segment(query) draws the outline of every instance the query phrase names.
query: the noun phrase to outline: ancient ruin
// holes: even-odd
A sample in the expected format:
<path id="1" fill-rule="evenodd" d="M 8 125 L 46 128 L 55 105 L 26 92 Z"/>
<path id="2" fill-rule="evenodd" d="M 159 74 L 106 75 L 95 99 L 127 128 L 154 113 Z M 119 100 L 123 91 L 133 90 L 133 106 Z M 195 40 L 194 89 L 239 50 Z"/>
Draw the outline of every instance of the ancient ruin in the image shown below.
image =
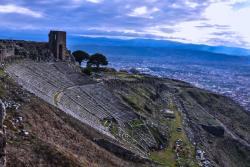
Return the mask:
<path id="1" fill-rule="evenodd" d="M 13 44 L 7 43 L 3 41 L 0 41 L 0 62 L 2 62 L 10 57 L 14 56 L 15 54 L 15 50 Z"/>
<path id="2" fill-rule="evenodd" d="M 35 42 L 31 41 L 11 40 L 0 40 L 0 62 L 2 63 L 7 61 L 11 61 L 14 59 L 26 58 L 38 61 L 68 61 L 72 60 L 70 53 L 71 52 L 67 50 L 66 41 L 66 32 L 60 31 L 50 31 L 49 36 L 48 42 Z"/>
<path id="3" fill-rule="evenodd" d="M 66 60 L 69 56 L 68 51 L 66 45 L 66 32 L 62 31 L 50 31 L 49 36 L 49 48 L 51 53 L 52 53 L 56 60 Z"/>
<path id="4" fill-rule="evenodd" d="M 126 143 L 134 143 L 139 148 L 134 148 L 135 151 L 142 155 L 144 155 L 149 149 L 158 147 L 156 142 L 153 136 L 148 129 L 147 126 L 142 125 L 141 127 L 132 129 L 134 132 L 131 137 L 127 129 L 130 127 L 129 124 L 134 121 L 139 120 L 139 117 L 129 108 L 123 104 L 107 89 L 100 83 L 95 82 L 80 73 L 74 64 L 59 62 L 42 62 L 24 61 L 17 64 L 7 67 L 6 72 L 26 89 L 33 93 L 47 102 L 59 108 L 63 111 L 76 118 L 82 122 L 90 126 L 113 139 L 119 138 Z M 113 132 L 109 131 L 109 127 L 103 123 L 107 120 L 112 121 L 113 125 L 116 124 L 117 132 Z"/>
<path id="5" fill-rule="evenodd" d="M 66 32 L 56 31 L 51 31 L 49 34 L 49 43 L 20 41 L 3 41 L 2 47 L 1 62 L 6 62 L 8 57 L 12 58 L 9 64 L 5 69 L 8 74 L 27 90 L 49 103 L 57 107 L 66 113 L 76 118 L 82 122 L 111 138 L 119 143 L 128 144 L 132 151 L 146 158 L 148 151 L 152 148 L 158 148 L 158 143 L 146 125 L 141 121 L 139 116 L 132 109 L 125 105 L 106 88 L 102 84 L 97 82 L 82 74 L 80 69 L 72 60 L 69 52 L 66 47 Z M 134 126 L 139 122 L 140 126 Z"/>

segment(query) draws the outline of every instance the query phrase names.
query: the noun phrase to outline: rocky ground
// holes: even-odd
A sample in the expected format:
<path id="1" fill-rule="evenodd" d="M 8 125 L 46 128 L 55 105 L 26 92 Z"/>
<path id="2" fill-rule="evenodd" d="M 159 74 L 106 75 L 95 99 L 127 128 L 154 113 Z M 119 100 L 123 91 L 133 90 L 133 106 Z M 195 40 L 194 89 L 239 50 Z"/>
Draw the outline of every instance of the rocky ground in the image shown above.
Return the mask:
<path id="1" fill-rule="evenodd" d="M 73 118 L 63 112 L 24 90 L 11 79 L 0 69 L 0 98 L 4 103 L 6 110 L 6 116 L 2 127 L 5 127 L 5 134 L 0 137 L 6 137 L 6 152 L 7 166 L 174 166 L 193 166 L 248 167 L 250 163 L 250 115 L 241 107 L 230 99 L 201 89 L 196 88 L 189 84 L 179 81 L 168 79 L 162 79 L 144 75 L 130 74 L 126 72 L 105 72 L 91 77 L 101 84 L 108 90 L 113 93 L 120 102 L 125 105 L 136 113 L 140 120 L 131 122 L 128 131 L 132 137 L 134 131 L 142 131 L 146 127 L 154 137 L 157 143 L 158 147 L 151 148 L 148 154 L 152 162 L 136 162 L 132 160 L 128 160 L 126 154 L 130 154 L 130 152 L 120 152 L 120 148 L 104 141 L 109 139 L 93 129 Z M 107 120 L 103 122 L 104 126 L 109 127 L 112 134 L 116 137 L 116 126 Z"/>

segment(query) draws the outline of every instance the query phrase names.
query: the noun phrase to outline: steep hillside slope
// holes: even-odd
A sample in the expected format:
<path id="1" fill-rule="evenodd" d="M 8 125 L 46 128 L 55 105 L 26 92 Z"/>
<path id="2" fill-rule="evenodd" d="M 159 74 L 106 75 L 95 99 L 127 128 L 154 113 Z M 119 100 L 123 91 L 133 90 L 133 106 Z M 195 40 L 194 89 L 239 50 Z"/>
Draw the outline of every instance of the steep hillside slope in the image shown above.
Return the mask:
<path id="1" fill-rule="evenodd" d="M 7 65 L 6 72 L 21 85 L 26 89 L 51 104 L 77 119 L 83 123 L 95 129 L 121 145 L 130 148 L 131 151 L 142 158 L 147 158 L 148 151 L 152 148 L 157 148 L 158 144 L 153 136 L 150 132 L 147 126 L 142 125 L 138 131 L 130 128 L 130 123 L 141 120 L 133 110 L 122 103 L 108 90 L 99 82 L 95 82 L 82 74 L 74 64 L 59 62 L 50 63 L 45 62 L 22 61 L 8 66 Z"/>
<path id="2" fill-rule="evenodd" d="M 97 145 L 94 141 L 99 138 L 106 139 L 104 135 L 99 133 L 95 130 L 63 112 L 24 90 L 8 77 L 0 70 L 0 98 L 4 102 L 6 109 L 6 117 L 4 121 L 4 124 L 6 132 L 6 139 L 7 143 L 5 148 L 6 152 L 7 166 L 33 167 L 36 166 L 92 166 L 101 167 L 105 166 L 109 167 L 114 166 L 143 166 L 143 164 L 133 162 L 129 162 L 120 158 L 101 147 Z"/>
<path id="3" fill-rule="evenodd" d="M 0 94 L 7 107 L 7 116 L 5 122 L 7 128 L 7 162 L 10 166 L 17 163 L 31 166 L 37 163 L 49 166 L 154 166 L 160 165 L 165 166 L 190 166 L 194 167 L 201 166 L 249 167 L 250 161 L 250 115 L 241 107 L 230 99 L 195 87 L 187 83 L 169 79 L 163 79 L 145 75 L 128 74 L 127 72 L 103 72 L 90 78 L 84 75 L 74 65 L 65 63 L 37 63 L 30 61 L 21 61 L 21 62 L 7 66 L 6 70 L 10 75 L 14 79 L 27 90 L 33 93 L 41 99 L 23 90 L 11 80 L 5 77 L 1 78 Z"/>
<path id="4" fill-rule="evenodd" d="M 200 161 L 199 155 L 199 151 L 205 151 L 205 159 L 211 163 L 210 165 L 227 167 L 250 166 L 250 114 L 229 98 L 222 96 L 200 89 L 196 88 L 189 84 L 184 82 L 168 79 L 161 79 L 148 76 L 137 75 L 133 75 L 125 73 L 110 73 L 105 76 L 104 75 L 105 85 L 126 103 L 132 107 L 145 120 L 150 120 L 156 124 L 155 126 L 167 124 L 169 128 L 169 133 L 170 137 L 168 141 L 168 146 L 166 150 L 152 153 L 152 158 L 157 161 L 170 166 L 174 163 L 169 163 L 172 159 L 166 156 L 171 156 L 173 153 L 171 149 L 175 144 L 174 142 L 178 139 L 186 140 L 187 150 L 193 152 L 194 150 L 188 141 L 195 147 L 197 160 Z M 162 112 L 162 108 L 167 108 L 176 112 L 174 122 L 169 121 Z M 191 165 L 187 157 L 185 163 Z M 181 130 L 183 127 L 184 131 Z"/>

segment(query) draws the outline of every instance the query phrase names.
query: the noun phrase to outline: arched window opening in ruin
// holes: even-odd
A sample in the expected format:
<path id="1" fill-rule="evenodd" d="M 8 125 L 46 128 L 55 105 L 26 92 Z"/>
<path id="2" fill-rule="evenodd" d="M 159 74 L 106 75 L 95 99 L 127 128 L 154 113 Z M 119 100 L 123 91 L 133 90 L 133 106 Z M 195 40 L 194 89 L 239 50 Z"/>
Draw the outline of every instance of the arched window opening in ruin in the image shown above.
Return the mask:
<path id="1" fill-rule="evenodd" d="M 62 60 L 63 58 L 63 47 L 61 43 L 59 46 L 59 59 Z"/>

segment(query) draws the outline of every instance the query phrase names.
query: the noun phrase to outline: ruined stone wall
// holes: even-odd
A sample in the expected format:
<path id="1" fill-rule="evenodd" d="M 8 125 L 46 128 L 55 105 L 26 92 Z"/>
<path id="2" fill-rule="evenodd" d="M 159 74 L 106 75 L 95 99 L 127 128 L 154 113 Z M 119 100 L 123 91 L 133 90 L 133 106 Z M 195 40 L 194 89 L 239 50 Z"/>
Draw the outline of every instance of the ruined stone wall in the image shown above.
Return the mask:
<path id="1" fill-rule="evenodd" d="M 20 56 L 29 58 L 35 60 L 51 60 L 52 58 L 49 50 L 48 43 L 44 42 L 32 42 L 22 41 L 18 41 L 14 43 L 16 44 L 15 50 L 15 54 Z"/>
<path id="2" fill-rule="evenodd" d="M 15 55 L 15 50 L 13 44 L 14 43 L 8 43 L 0 42 L 0 62 L 2 62 L 6 59 Z"/>
<path id="3" fill-rule="evenodd" d="M 39 61 L 49 61 L 53 59 L 49 50 L 48 43 L 44 42 L 37 42 L 27 41 L 7 40 L 0 40 L 0 61 L 1 63 L 6 62 L 11 62 L 16 59 L 28 58 L 31 59 Z"/>
<path id="4" fill-rule="evenodd" d="M 6 140 L 5 131 L 3 123 L 5 118 L 5 114 L 6 114 L 4 103 L 3 103 L 0 98 L 0 166 L 5 167 L 6 165 L 6 149 L 5 151 L 6 144 Z"/>
<path id="5" fill-rule="evenodd" d="M 62 31 L 50 31 L 49 36 L 49 48 L 51 52 L 56 60 L 66 60 L 70 58 L 70 55 L 67 49 L 66 38 L 66 32 Z"/>
<path id="6" fill-rule="evenodd" d="M 0 51 L 0 58 L 1 56 L 0 61 L 4 61 L 4 59 L 6 59 L 15 55 L 15 51 L 14 48 L 10 48 L 6 47 L 8 48 L 1 48 Z"/>

